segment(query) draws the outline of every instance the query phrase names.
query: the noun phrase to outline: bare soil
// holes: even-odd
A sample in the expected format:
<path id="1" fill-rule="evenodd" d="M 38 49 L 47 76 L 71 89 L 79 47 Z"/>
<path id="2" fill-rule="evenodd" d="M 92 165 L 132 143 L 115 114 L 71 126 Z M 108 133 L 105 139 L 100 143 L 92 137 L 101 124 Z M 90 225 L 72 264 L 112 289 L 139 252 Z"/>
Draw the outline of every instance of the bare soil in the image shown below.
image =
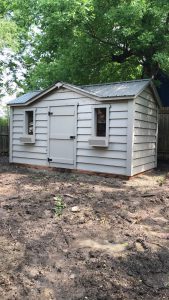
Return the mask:
<path id="1" fill-rule="evenodd" d="M 48 300 L 52 299 L 63 300 L 72 300 L 147 299 L 169 299 L 169 181 L 167 169 L 160 171 L 152 171 L 128 181 L 115 178 L 107 178 L 98 176 L 78 175 L 66 173 L 40 171 L 10 166 L 5 159 L 1 159 L 0 166 L 0 299 Z"/>

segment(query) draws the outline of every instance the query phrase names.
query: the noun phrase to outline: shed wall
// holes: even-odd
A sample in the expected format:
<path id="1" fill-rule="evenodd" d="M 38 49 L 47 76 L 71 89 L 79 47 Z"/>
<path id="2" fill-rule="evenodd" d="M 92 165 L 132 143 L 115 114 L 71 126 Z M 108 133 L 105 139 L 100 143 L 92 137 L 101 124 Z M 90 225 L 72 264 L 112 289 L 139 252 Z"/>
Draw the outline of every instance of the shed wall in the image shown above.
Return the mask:
<path id="1" fill-rule="evenodd" d="M 133 166 L 132 175 L 151 169 L 157 166 L 157 143 L 158 111 L 158 107 L 151 91 L 148 87 L 147 89 L 138 96 L 135 101 L 134 124 L 134 131 L 133 154 Z"/>
<path id="2" fill-rule="evenodd" d="M 110 104 L 109 115 L 109 146 L 106 148 L 93 147 L 89 146 L 88 140 L 90 139 L 92 131 L 92 105 L 79 105 L 78 110 L 78 118 L 77 141 L 77 169 L 92 171 L 109 173 L 116 174 L 126 175 L 127 159 L 127 137 L 128 115 L 128 102 L 118 102 Z"/>
<path id="3" fill-rule="evenodd" d="M 89 146 L 88 141 L 91 136 L 92 116 L 92 109 L 93 105 L 100 105 L 100 102 L 91 99 L 65 89 L 61 89 L 47 96 L 30 106 L 28 108 L 36 108 L 35 137 L 36 141 L 34 145 L 25 145 L 20 142 L 20 138 L 23 134 L 24 120 L 24 108 L 15 107 L 12 113 L 11 126 L 12 130 L 11 145 L 11 161 L 17 163 L 31 164 L 35 165 L 48 166 L 49 164 L 47 160 L 48 154 L 48 111 L 50 106 L 60 106 L 77 105 L 77 138 L 76 169 L 116 174 L 127 175 L 127 137 L 130 133 L 128 127 L 128 101 L 116 102 L 112 102 L 109 112 L 110 116 L 109 129 L 109 144 L 108 148 L 98 148 Z M 57 164 L 56 167 L 66 167 L 64 164 Z"/>

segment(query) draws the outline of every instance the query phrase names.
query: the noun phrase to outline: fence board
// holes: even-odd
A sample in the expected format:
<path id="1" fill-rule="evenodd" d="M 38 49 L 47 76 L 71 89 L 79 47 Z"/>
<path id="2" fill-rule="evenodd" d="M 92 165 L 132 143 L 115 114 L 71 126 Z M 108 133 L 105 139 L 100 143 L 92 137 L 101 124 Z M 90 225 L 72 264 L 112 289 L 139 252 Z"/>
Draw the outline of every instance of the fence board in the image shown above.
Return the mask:
<path id="1" fill-rule="evenodd" d="M 169 160 L 169 108 L 165 108 L 163 107 L 159 112 L 159 118 L 158 135 L 158 159 L 165 160 Z"/>
<path id="2" fill-rule="evenodd" d="M 9 153 L 9 127 L 7 126 L 0 126 L 0 154 L 5 154 Z"/>

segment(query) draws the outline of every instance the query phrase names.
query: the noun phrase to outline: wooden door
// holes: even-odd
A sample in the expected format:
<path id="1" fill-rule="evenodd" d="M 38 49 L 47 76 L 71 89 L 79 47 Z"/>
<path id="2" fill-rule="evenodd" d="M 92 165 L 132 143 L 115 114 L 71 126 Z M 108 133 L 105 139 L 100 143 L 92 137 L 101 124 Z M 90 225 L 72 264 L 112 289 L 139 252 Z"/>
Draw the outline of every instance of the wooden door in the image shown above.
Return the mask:
<path id="1" fill-rule="evenodd" d="M 63 106 L 61 107 L 50 107 L 49 114 L 49 156 L 48 160 L 51 165 L 58 164 L 61 168 L 63 163 L 63 168 L 74 168 L 75 162 L 75 138 L 76 140 L 75 133 L 75 123 L 76 125 L 75 116 L 75 106 Z"/>

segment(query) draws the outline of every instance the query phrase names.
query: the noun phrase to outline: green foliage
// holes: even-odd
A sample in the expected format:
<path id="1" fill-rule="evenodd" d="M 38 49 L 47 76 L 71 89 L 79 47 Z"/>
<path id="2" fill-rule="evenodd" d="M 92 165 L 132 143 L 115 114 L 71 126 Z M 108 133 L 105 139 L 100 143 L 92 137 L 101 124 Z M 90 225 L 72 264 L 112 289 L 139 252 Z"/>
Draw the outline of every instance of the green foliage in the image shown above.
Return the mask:
<path id="1" fill-rule="evenodd" d="M 20 43 L 20 59 L 27 71 L 25 80 L 18 83 L 25 89 L 44 88 L 58 80 L 61 80 L 78 84 L 83 83 L 83 84 L 103 82 L 108 82 L 152 76 L 160 65 L 164 70 L 169 71 L 169 46 L 168 42 L 169 36 L 169 2 L 165 0 L 161 1 L 157 0 L 109 0 L 105 1 L 97 0 L 24 0 L 16 0 L 10 5 L 13 11 L 12 18 L 13 22 L 17 23 L 19 29 Z"/>
<path id="2" fill-rule="evenodd" d="M 62 196 L 60 195 L 56 195 L 58 196 L 54 197 L 55 203 L 55 212 L 57 216 L 63 215 L 62 214 L 63 210 L 65 207 L 64 201 Z"/>
<path id="3" fill-rule="evenodd" d="M 5 126 L 9 124 L 9 108 L 7 106 L 3 105 L 0 104 L 0 111 L 2 114 L 2 116 L 0 118 L 0 124 L 1 126 Z"/>
<path id="4" fill-rule="evenodd" d="M 7 126 L 9 122 L 8 118 L 6 117 L 0 117 L 0 126 Z"/>
<path id="5" fill-rule="evenodd" d="M 17 31 L 17 27 L 15 23 L 14 22 L 1 17 L 0 15 L 0 49 L 3 49 L 5 47 L 9 47 L 15 50 L 18 48 Z"/>
<path id="6" fill-rule="evenodd" d="M 18 29 L 19 29 L 13 17 L 14 15 L 13 6 L 15 2 L 15 0 L 3 0 L 2 2 L 1 0 L 0 19 L 0 51 L 1 51 L 5 48 L 10 48 L 14 50 L 14 51 L 18 50 L 19 46 L 19 40 L 18 36 L 19 32 Z"/>
<path id="7" fill-rule="evenodd" d="M 0 75 L 1 73 L 0 82 L 0 95 L 1 95 L 7 91 L 9 92 L 9 93 L 13 91 L 13 87 L 14 87 L 13 83 L 17 77 L 16 74 L 16 60 L 17 54 L 20 50 L 19 37 L 19 32 L 18 27 L 14 19 L 13 20 L 14 13 L 12 10 L 12 6 L 15 1 L 9 0 L 3 0 L 2 2 L 1 0 L 0 11 Z"/>

